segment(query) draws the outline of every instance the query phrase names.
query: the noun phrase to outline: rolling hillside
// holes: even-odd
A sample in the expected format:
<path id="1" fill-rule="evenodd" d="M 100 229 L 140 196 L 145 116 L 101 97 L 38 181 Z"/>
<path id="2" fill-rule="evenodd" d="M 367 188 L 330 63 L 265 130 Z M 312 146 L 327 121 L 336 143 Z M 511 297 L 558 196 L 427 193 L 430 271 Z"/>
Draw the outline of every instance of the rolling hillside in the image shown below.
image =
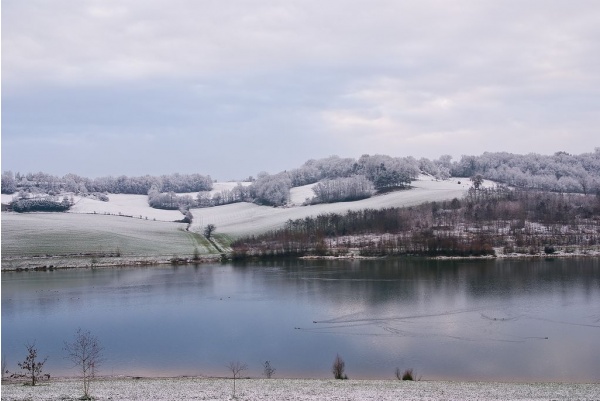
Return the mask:
<path id="1" fill-rule="evenodd" d="M 76 203 L 69 213 L 2 213 L 2 258 L 4 262 L 21 258 L 35 258 L 40 264 L 52 263 L 46 259 L 57 256 L 89 259 L 91 255 L 117 256 L 121 258 L 145 257 L 166 260 L 175 256 L 189 258 L 196 252 L 202 255 L 219 253 L 201 234 L 206 224 L 215 224 L 217 228 L 215 241 L 221 249 L 227 251 L 230 240 L 242 235 L 257 234 L 280 227 L 288 220 L 326 213 L 369 208 L 375 209 L 414 205 L 429 201 L 461 198 L 470 186 L 468 179 L 456 179 L 437 181 L 422 175 L 419 180 L 414 181 L 411 189 L 393 192 L 354 202 L 350 202 L 301 206 L 302 200 L 310 196 L 310 186 L 294 188 L 290 206 L 277 208 L 246 203 L 241 203 L 191 210 L 194 218 L 188 232 L 185 224 L 173 222 L 183 217 L 179 211 L 153 209 L 148 206 L 147 197 L 143 195 L 109 195 L 110 200 L 106 202 L 85 198 L 75 198 Z"/>

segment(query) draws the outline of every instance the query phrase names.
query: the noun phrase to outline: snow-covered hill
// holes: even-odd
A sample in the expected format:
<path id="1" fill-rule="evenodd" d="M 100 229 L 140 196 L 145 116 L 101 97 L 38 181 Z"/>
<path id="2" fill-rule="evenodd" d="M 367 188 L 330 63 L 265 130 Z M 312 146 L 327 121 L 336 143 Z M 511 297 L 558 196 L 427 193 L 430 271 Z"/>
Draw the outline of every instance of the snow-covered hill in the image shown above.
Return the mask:
<path id="1" fill-rule="evenodd" d="M 299 201 L 302 197 L 306 198 L 308 193 L 307 186 L 295 188 L 296 192 L 292 195 L 292 206 L 275 208 L 247 203 L 238 203 L 211 208 L 197 209 L 192 209 L 194 219 L 191 230 L 200 231 L 206 224 L 216 224 L 218 232 L 234 237 L 250 234 L 256 234 L 280 227 L 287 221 L 325 213 L 343 213 L 349 210 L 359 210 L 369 208 L 376 209 L 417 205 L 424 202 L 445 200 L 462 197 L 471 185 L 468 179 L 454 179 L 442 181 L 437 181 L 426 176 L 421 176 L 419 180 L 413 181 L 411 189 L 397 191 L 357 201 L 305 206 L 296 206 L 305 200 Z M 485 185 L 494 185 L 486 181 Z"/>
<path id="2" fill-rule="evenodd" d="M 196 248 L 203 254 L 216 252 L 200 235 L 207 224 L 215 224 L 217 239 L 226 248 L 227 239 L 250 234 L 257 234 L 283 226 L 286 221 L 327 213 L 344 213 L 349 210 L 376 209 L 416 205 L 428 201 L 439 201 L 462 197 L 471 185 L 468 179 L 452 179 L 444 181 L 437 181 L 426 175 L 412 183 L 412 188 L 388 193 L 360 201 L 302 206 L 304 200 L 312 195 L 311 185 L 292 189 L 290 204 L 286 207 L 270 207 L 247 203 L 239 203 L 191 210 L 194 217 L 188 233 L 185 224 L 172 222 L 184 218 L 180 211 L 154 209 L 149 206 L 145 195 L 109 194 L 109 201 L 105 202 L 89 198 L 75 197 L 75 204 L 68 213 L 2 213 L 2 257 L 26 257 L 36 255 L 61 255 L 85 253 L 113 253 L 117 251 L 125 255 L 156 256 L 180 255 L 190 257 Z M 215 190 L 232 188 L 237 183 L 226 183 L 216 186 Z M 487 181 L 484 185 L 494 185 Z"/>

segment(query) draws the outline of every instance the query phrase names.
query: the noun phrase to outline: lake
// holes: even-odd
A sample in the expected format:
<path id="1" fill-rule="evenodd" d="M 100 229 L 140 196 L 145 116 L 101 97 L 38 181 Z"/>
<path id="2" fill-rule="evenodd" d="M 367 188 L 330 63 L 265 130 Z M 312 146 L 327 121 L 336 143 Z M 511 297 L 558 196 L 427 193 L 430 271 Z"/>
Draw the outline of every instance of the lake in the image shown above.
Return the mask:
<path id="1" fill-rule="evenodd" d="M 60 270 L 43 272 L 2 272 L 2 352 L 12 373 L 25 356 L 25 344 L 35 342 L 41 356 L 49 356 L 44 370 L 54 376 L 76 375 L 62 348 L 78 328 L 91 331 L 103 343 L 105 360 L 99 370 L 99 375 L 165 376 L 188 375 L 228 376 L 227 363 L 238 360 L 249 365 L 243 376 L 261 377 L 263 363 L 268 360 L 276 370 L 274 377 L 329 378 L 336 353 L 344 359 L 349 379 L 393 378 L 395 369 L 411 368 L 425 380 L 442 379 L 460 380 L 600 382 L 600 260 L 593 258 L 533 260 L 466 260 L 454 261 L 407 259 L 336 261 L 295 260 L 234 264 Z"/>

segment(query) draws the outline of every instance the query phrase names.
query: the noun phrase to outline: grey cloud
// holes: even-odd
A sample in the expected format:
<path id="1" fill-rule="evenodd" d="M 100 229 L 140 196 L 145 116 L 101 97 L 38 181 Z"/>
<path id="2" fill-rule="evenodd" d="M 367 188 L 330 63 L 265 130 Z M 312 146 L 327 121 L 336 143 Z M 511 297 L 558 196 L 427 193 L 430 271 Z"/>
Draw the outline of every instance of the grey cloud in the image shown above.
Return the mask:
<path id="1" fill-rule="evenodd" d="M 550 153 L 561 149 L 579 154 L 599 145 L 595 129 L 600 121 L 600 76 L 598 67 L 600 60 L 600 5 L 593 1 L 570 2 L 558 1 L 371 1 L 296 1 L 277 3 L 261 0 L 224 2 L 175 0 L 167 4 L 160 1 L 24 1 L 4 0 L 2 16 L 3 167 L 16 169 L 34 161 L 18 161 L 16 145 L 27 143 L 32 152 L 40 142 L 53 143 L 55 155 L 78 153 L 75 138 L 84 138 L 104 150 L 105 170 L 153 168 L 140 156 L 133 160 L 101 143 L 113 137 L 128 138 L 149 156 L 163 155 L 170 162 L 168 170 L 198 169 L 202 173 L 236 175 L 263 170 L 278 171 L 302 163 L 305 159 L 329 155 L 356 156 L 366 153 L 436 157 L 443 153 L 460 154 L 497 150 Z M 203 149 L 195 165 L 180 155 L 181 147 Z M 58 162 L 39 151 L 41 169 Z"/>

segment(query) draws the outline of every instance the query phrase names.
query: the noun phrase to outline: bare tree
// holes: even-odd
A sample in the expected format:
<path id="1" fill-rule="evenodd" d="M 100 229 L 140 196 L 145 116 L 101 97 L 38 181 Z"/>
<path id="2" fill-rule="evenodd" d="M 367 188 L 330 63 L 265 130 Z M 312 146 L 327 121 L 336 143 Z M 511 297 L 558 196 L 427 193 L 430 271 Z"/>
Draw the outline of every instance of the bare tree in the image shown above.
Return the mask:
<path id="1" fill-rule="evenodd" d="M 43 366 L 47 359 L 47 356 L 44 360 L 36 362 L 38 356 L 37 354 L 38 352 L 35 343 L 26 345 L 27 355 L 24 361 L 18 363 L 19 368 L 21 368 L 24 372 L 23 377 L 30 379 L 30 384 L 34 387 L 42 375 Z M 4 366 L 3 369 L 4 372 Z"/>
<path id="2" fill-rule="evenodd" d="M 345 363 L 344 361 L 339 354 L 337 354 L 333 364 L 332 367 L 332 372 L 334 375 L 335 379 L 347 379 L 347 375 L 344 374 L 345 368 Z"/>
<path id="3" fill-rule="evenodd" d="M 230 362 L 227 366 L 228 369 L 232 372 L 233 378 L 233 397 L 235 397 L 235 380 L 239 378 L 240 378 L 241 372 L 247 369 L 247 365 L 238 361 L 236 362 Z"/>
<path id="4" fill-rule="evenodd" d="M 264 368 L 263 373 L 265 377 L 269 379 L 272 378 L 273 375 L 276 370 L 277 369 L 273 368 L 269 361 L 266 361 L 263 365 Z"/>
<path id="5" fill-rule="evenodd" d="M 72 342 L 65 342 L 64 350 L 67 352 L 67 357 L 75 366 L 80 368 L 81 376 L 83 380 L 83 386 L 84 394 L 81 399 L 92 399 L 89 393 L 90 383 L 94 378 L 97 367 L 102 361 L 102 353 L 103 349 L 100 344 L 96 336 L 92 335 L 89 331 L 84 331 L 78 329 Z"/>
<path id="6" fill-rule="evenodd" d="M 208 239 L 210 239 L 212 235 L 212 233 L 216 230 L 216 226 L 213 224 L 208 224 L 204 229 L 204 236 Z"/>

